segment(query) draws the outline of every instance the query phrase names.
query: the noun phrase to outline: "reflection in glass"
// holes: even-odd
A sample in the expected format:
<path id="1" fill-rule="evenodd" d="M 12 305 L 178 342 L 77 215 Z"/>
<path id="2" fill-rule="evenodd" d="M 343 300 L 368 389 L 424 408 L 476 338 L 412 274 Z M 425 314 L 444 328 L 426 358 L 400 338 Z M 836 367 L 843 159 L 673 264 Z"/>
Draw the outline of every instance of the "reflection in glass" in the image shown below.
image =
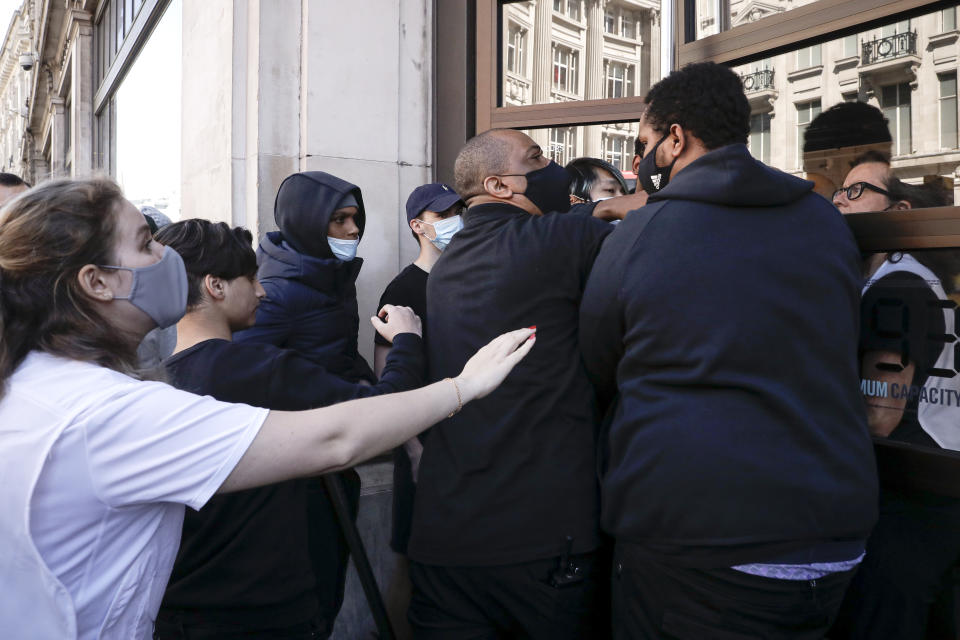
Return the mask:
<path id="1" fill-rule="evenodd" d="M 641 96 L 660 78 L 660 0 L 527 0 L 520 2 L 501 2 L 500 106 L 539 104 L 578 100 Z"/>
<path id="2" fill-rule="evenodd" d="M 909 183 L 937 182 L 952 192 L 960 189 L 957 171 L 960 166 L 960 114 L 957 93 L 957 58 L 955 50 L 960 44 L 954 9 L 939 9 L 913 19 L 897 21 L 736 67 L 751 107 L 751 130 L 748 144 L 755 157 L 786 172 L 814 179 L 827 195 L 841 185 L 853 159 L 872 147 L 891 156 L 895 175 Z M 840 141 L 857 128 L 857 123 L 851 123 L 845 132 L 839 132 L 837 145 L 823 144 L 814 151 L 804 152 L 806 132 L 816 117 L 840 102 L 862 101 L 882 111 L 893 144 L 844 144 Z M 709 12 L 729 5 L 733 24 L 749 18 L 741 13 L 749 3 L 736 1 L 720 3 L 703 0 L 697 6 L 707 22 L 718 14 Z M 763 6 L 796 7 L 804 3 L 773 1 Z M 752 3 L 759 19 L 766 10 L 757 3 Z"/>
<path id="3" fill-rule="evenodd" d="M 631 171 L 634 154 L 634 143 L 639 128 L 636 122 L 625 123 L 608 123 L 593 125 L 522 130 L 540 145 L 546 155 L 563 166 L 579 157 L 591 157 L 605 160 L 620 170 L 632 188 L 636 175 Z"/>
<path id="4" fill-rule="evenodd" d="M 866 280 L 861 309 L 861 389 L 866 401 L 870 426 L 874 435 L 914 444 L 960 450 L 960 338 L 957 334 L 960 315 L 958 281 L 960 274 L 960 249 L 938 249 L 874 254 L 865 261 Z"/>

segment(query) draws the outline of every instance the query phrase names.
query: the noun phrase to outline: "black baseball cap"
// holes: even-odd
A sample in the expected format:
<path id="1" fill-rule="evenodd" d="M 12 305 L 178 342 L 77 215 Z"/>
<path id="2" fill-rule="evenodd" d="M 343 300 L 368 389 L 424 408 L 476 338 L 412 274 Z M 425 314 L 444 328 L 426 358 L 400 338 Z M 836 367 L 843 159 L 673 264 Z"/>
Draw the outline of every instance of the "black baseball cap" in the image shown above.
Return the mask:
<path id="1" fill-rule="evenodd" d="M 460 196 L 449 186 L 443 183 L 430 183 L 417 187 L 410 195 L 406 203 L 407 218 L 408 222 L 418 216 L 425 210 L 437 212 L 442 212 L 448 209 L 461 200 Z"/>

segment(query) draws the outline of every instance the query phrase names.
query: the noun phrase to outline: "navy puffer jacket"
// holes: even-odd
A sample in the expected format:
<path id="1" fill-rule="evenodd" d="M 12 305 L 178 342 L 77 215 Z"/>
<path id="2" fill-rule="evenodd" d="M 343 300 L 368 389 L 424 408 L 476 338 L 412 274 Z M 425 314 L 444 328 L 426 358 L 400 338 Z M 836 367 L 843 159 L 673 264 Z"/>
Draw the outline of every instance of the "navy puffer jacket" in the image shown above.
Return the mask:
<path id="1" fill-rule="evenodd" d="M 365 213 L 359 187 L 324 172 L 305 172 L 291 175 L 280 186 L 275 205 L 275 218 L 281 231 L 268 233 L 258 248 L 259 279 L 267 295 L 258 308 L 255 327 L 235 334 L 235 340 L 267 343 L 292 350 L 320 363 L 332 373 L 352 382 L 363 380 L 374 383 L 375 377 L 368 364 L 358 353 L 357 340 L 359 324 L 355 283 L 363 262 L 359 257 L 345 263 L 333 256 L 326 239 L 330 217 L 346 194 L 353 194 L 358 204 L 358 213 L 354 218 L 363 236 Z"/>

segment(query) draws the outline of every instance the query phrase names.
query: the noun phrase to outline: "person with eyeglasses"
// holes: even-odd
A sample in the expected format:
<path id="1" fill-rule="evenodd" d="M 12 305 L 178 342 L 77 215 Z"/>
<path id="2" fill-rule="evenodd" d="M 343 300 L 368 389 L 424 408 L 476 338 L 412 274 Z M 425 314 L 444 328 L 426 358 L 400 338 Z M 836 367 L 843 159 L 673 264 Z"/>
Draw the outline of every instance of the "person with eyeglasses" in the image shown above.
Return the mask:
<path id="1" fill-rule="evenodd" d="M 843 214 L 910 209 L 912 205 L 906 200 L 894 198 L 890 190 L 890 183 L 897 178 L 893 176 L 888 157 L 881 153 L 872 150 L 856 158 L 841 187 L 834 192 L 832 202 Z"/>
<path id="2" fill-rule="evenodd" d="M 957 271 L 942 252 L 878 252 L 865 259 L 859 349 L 861 382 L 870 430 L 874 436 L 933 448 L 960 449 L 956 404 L 946 400 L 960 394 L 960 379 L 937 374 L 957 367 L 953 344 L 937 338 L 955 333 L 955 315 L 947 298 L 954 293 L 952 282 Z M 960 558 L 960 500 L 881 487 L 879 521 L 867 542 L 865 558 L 849 589 L 829 637 L 839 639 L 917 638 L 949 636 L 929 628 L 931 605 L 944 590 L 947 576 Z M 844 182 L 846 188 L 833 199 L 843 213 L 942 206 L 947 204 L 945 194 L 931 185 L 909 185 L 896 178 L 884 158 L 860 156 Z"/>

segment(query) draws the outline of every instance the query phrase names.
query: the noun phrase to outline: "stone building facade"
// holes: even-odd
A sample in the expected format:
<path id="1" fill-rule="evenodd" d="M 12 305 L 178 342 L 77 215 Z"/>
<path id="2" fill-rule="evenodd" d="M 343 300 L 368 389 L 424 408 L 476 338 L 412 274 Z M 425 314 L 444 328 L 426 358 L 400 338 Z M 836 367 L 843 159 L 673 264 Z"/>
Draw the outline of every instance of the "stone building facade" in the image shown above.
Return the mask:
<path id="1" fill-rule="evenodd" d="M 93 125 L 91 108 L 92 88 L 92 16 L 95 0 L 24 0 L 8 27 L 0 59 L 0 167 L 35 183 L 51 176 L 85 175 L 93 171 L 92 135 Z"/>

